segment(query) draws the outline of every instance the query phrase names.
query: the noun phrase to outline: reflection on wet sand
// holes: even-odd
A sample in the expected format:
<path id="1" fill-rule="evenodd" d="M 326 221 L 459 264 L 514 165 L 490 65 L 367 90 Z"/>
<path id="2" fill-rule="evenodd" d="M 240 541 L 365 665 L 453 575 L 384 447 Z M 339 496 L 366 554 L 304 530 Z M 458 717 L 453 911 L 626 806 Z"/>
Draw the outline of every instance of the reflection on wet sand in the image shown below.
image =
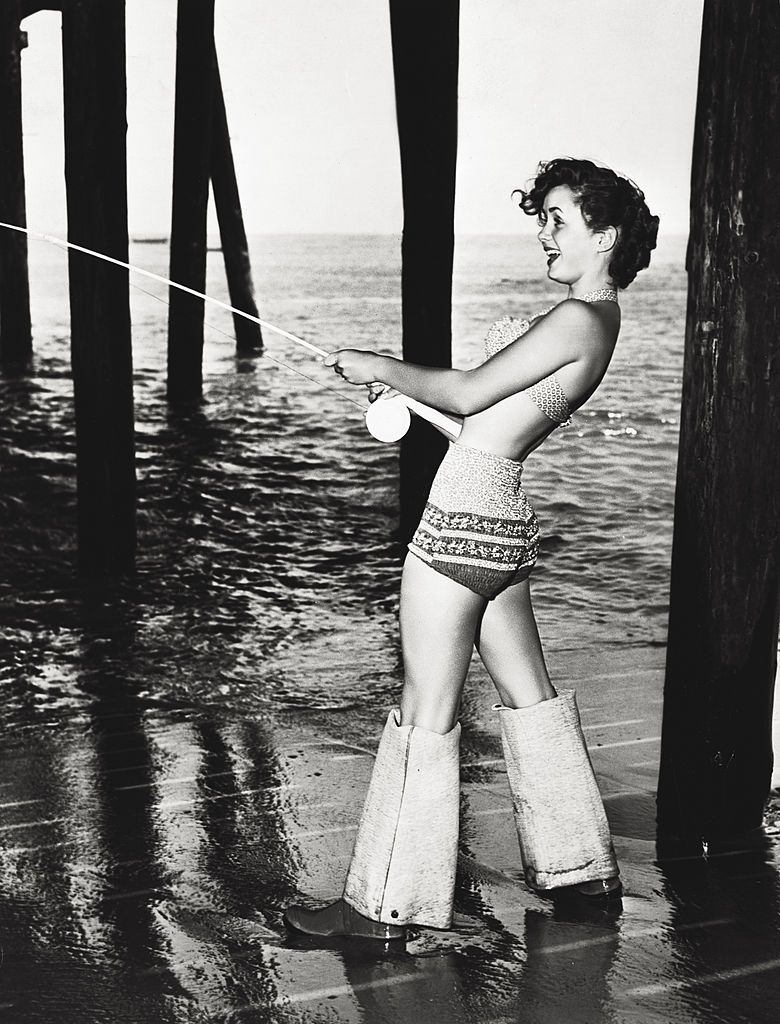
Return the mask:
<path id="1" fill-rule="evenodd" d="M 282 813 L 284 777 L 260 723 L 214 721 L 208 714 L 183 707 L 167 714 L 151 712 L 117 668 L 122 665 L 122 645 L 133 643 L 130 623 L 120 639 L 90 635 L 85 646 L 85 687 L 89 695 L 89 718 L 81 728 L 29 734 L 24 743 L 2 749 L 4 825 L 0 827 L 0 909 L 6 964 L 13 963 L 12 982 L 2 997 L 28 1019 L 81 1021 L 102 1005 L 108 1017 L 128 1005 L 145 1021 L 180 1020 L 192 1004 L 218 1011 L 259 1003 L 269 1005 L 278 997 L 262 941 L 270 934 L 258 905 L 268 911 L 291 894 L 292 866 Z"/>
<path id="2" fill-rule="evenodd" d="M 221 715 L 216 709 L 150 701 L 123 668 L 138 637 L 132 615 L 106 604 L 117 632 L 85 629 L 81 666 L 83 716 L 52 730 L 30 723 L 8 738 L 0 754 L 0 926 L 4 953 L 2 1005 L 29 1021 L 116 1019 L 129 1012 L 144 1020 L 183 1023 L 198 1015 L 224 1021 L 419 1021 L 423 1012 L 434 1024 L 528 1020 L 540 1024 L 640 1021 L 667 1024 L 774 1023 L 780 965 L 772 950 L 777 948 L 780 887 L 774 846 L 767 840 L 734 849 L 709 850 L 709 859 L 664 850 L 657 866 L 646 814 L 615 817 L 628 890 L 621 913 L 585 912 L 540 900 L 523 886 L 510 807 L 497 759 L 484 757 L 466 776 L 455 926 L 451 932 L 421 931 L 398 949 L 346 942 L 319 950 L 284 934 L 280 908 L 303 892 L 316 901 L 339 893 L 372 761 L 369 748 L 287 722 Z"/>
<path id="3" fill-rule="evenodd" d="M 311 1013 L 330 1002 L 337 1010 L 340 1020 L 396 1021 L 400 1024 L 415 1024 L 423 1018 L 439 1024 L 467 1024 L 474 1021 L 500 1021 L 531 1020 L 538 1024 L 586 1024 L 614 1020 L 608 978 L 621 937 L 616 922 L 606 919 L 598 923 L 596 935 L 583 936 L 582 922 L 561 920 L 560 916 L 526 909 L 523 932 L 517 936 L 498 927 L 487 940 L 457 926 L 455 932 L 428 939 L 432 947 L 412 941 L 406 949 L 388 944 L 381 953 L 358 942 L 345 943 L 333 954 L 341 971 L 335 971 L 328 986 L 311 988 L 294 994 L 287 1005 L 309 1004 Z M 333 983 L 338 972 L 343 971 L 343 984 Z"/>
<path id="4" fill-rule="evenodd" d="M 681 1013 L 688 1012 L 692 1018 L 705 1024 L 738 1021 L 765 1024 L 776 1021 L 780 1012 L 780 879 L 777 850 L 761 830 L 736 842 L 710 843 L 706 858 L 699 851 L 662 843 L 659 848 L 664 893 L 672 909 L 670 937 L 671 952 L 680 966 L 671 980 L 643 987 L 647 1001 L 666 998 L 678 1002 Z"/>

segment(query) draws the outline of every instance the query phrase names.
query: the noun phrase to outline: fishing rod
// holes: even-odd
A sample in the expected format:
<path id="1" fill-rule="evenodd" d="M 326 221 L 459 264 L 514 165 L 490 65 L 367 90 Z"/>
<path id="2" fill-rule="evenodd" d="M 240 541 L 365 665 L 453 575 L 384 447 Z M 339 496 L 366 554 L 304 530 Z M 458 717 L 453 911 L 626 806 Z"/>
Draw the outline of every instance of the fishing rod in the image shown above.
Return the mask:
<path id="1" fill-rule="evenodd" d="M 380 441 L 388 443 L 397 441 L 407 433 L 411 422 L 411 412 L 442 429 L 453 437 L 457 437 L 461 429 L 461 423 L 439 411 L 400 393 L 388 391 L 364 409 L 366 425 L 372 436 Z M 271 323 L 206 294 L 148 270 L 58 237 L 9 223 L 0 221 L 0 227 L 21 233 L 33 239 L 43 241 L 99 259 L 182 291 L 229 312 L 242 317 L 306 349 L 318 357 L 326 358 L 329 353 L 315 345 Z"/>

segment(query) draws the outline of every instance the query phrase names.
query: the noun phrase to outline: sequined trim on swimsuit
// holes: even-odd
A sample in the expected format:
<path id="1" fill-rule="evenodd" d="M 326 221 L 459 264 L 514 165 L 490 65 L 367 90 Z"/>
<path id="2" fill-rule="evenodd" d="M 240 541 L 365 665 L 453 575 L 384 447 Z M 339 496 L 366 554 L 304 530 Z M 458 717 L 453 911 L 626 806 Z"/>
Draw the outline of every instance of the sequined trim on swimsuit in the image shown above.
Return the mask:
<path id="1" fill-rule="evenodd" d="M 618 302 L 618 294 L 616 289 L 608 287 L 597 289 L 586 293 L 580 297 L 580 301 L 590 302 L 601 301 L 607 301 Z"/>
<path id="2" fill-rule="evenodd" d="M 536 561 L 539 539 L 538 523 L 534 512 L 520 484 L 522 463 L 455 443 L 451 445 L 437 473 L 420 523 L 409 547 L 410 551 L 438 571 L 483 596 L 491 598 L 509 585 L 527 578 Z"/>
<path id="3" fill-rule="evenodd" d="M 551 374 L 526 389 L 524 393 L 530 398 L 544 414 L 560 426 L 571 424 L 571 410 L 565 393 L 555 374 Z"/>
<path id="4" fill-rule="evenodd" d="M 550 306 L 545 309 L 534 314 L 529 319 L 522 319 L 507 315 L 500 318 L 492 324 L 486 335 L 484 345 L 486 359 L 490 358 L 526 333 L 530 327 L 533 321 L 549 313 L 555 306 Z"/>
<path id="5" fill-rule="evenodd" d="M 571 421 L 571 411 L 566 394 L 556 375 L 552 373 L 521 392 L 528 396 L 547 417 L 560 426 L 567 426 Z M 525 334 L 530 328 L 533 321 L 549 313 L 555 306 L 551 305 L 526 319 L 521 319 L 506 315 L 494 322 L 488 330 L 485 340 L 485 358 L 490 358 Z M 588 292 L 581 297 L 581 301 L 589 302 L 602 301 L 618 301 L 617 290 L 610 288 L 603 288 Z"/>

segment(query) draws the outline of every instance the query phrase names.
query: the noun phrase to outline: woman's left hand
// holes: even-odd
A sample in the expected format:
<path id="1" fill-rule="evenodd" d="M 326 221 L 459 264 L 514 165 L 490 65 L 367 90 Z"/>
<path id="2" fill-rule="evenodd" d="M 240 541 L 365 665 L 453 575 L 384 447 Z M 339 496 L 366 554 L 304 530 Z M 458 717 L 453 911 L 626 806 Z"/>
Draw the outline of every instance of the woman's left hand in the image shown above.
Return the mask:
<path id="1" fill-rule="evenodd" d="M 376 382 L 378 377 L 378 368 L 380 357 L 375 353 L 361 350 L 346 349 L 333 352 L 325 358 L 324 364 L 333 368 L 335 372 L 348 382 L 355 385 L 368 384 Z"/>

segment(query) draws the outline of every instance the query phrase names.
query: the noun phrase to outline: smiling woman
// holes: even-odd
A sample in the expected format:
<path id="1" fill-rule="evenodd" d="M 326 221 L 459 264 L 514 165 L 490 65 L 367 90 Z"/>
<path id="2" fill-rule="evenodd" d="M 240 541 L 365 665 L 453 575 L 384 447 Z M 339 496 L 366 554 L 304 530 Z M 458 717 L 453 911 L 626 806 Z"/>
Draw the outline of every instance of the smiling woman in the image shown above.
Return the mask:
<path id="1" fill-rule="evenodd" d="M 523 192 L 520 204 L 525 213 L 538 216 L 541 229 L 539 235 L 546 252 L 550 253 L 548 267 L 561 256 L 560 241 L 565 238 L 568 250 L 576 245 L 577 239 L 585 245 L 587 233 L 600 234 L 599 244 L 603 250 L 611 253 L 607 268 L 610 279 L 619 288 L 626 288 L 634 279 L 639 271 L 649 265 L 651 251 L 655 248 L 659 218 L 650 214 L 642 191 L 630 180 L 590 161 L 559 158 L 540 165 L 537 176 L 528 192 Z M 552 280 L 569 283 L 559 265 L 555 273 L 548 274 Z"/>
<path id="2" fill-rule="evenodd" d="M 541 894 L 617 900 L 622 889 L 607 822 L 581 730 L 573 692 L 555 689 L 548 674 L 531 603 L 529 579 L 537 558 L 540 537 L 536 517 L 520 483 L 524 459 L 595 392 L 610 362 L 621 326 L 617 287 L 626 287 L 649 261 L 659 222 L 647 209 L 642 192 L 629 180 L 586 160 L 559 159 L 542 164 L 520 206 L 540 220 L 539 240 L 548 259 L 547 277 L 568 289 L 564 300 L 524 321 L 502 316 L 487 332 L 485 362 L 469 371 L 419 366 L 372 352 L 342 349 L 325 360 L 341 377 L 356 385 L 378 382 L 462 419 L 462 427 L 439 468 L 402 572 L 400 618 L 405 678 L 399 709 L 389 712 L 341 900 L 315 912 L 291 906 L 286 913 L 289 926 L 312 935 L 362 935 L 386 940 L 404 938 L 406 924 L 446 928 L 451 922 L 458 835 L 458 710 L 473 647 L 477 648 L 501 699 L 498 710 L 526 882 Z"/>

